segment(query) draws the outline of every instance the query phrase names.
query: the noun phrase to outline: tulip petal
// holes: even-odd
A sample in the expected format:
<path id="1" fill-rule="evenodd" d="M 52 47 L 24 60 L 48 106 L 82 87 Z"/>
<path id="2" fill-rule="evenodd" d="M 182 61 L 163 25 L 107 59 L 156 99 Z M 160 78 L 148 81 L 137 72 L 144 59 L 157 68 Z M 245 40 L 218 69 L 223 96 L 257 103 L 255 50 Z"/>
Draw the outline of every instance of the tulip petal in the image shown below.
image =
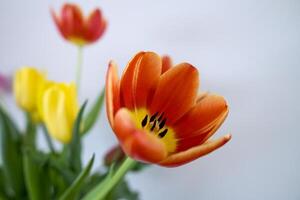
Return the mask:
<path id="1" fill-rule="evenodd" d="M 97 40 L 104 32 L 106 28 L 107 24 L 106 20 L 104 19 L 100 10 L 98 9 L 97 9 L 93 11 L 88 18 L 85 25 L 85 40 L 87 40 L 89 42 L 93 42 Z"/>
<path id="2" fill-rule="evenodd" d="M 146 131 L 138 129 L 133 121 L 129 111 L 125 108 L 121 108 L 116 114 L 114 122 L 114 130 L 117 137 L 125 153 L 131 157 L 140 161 L 152 163 L 156 163 L 166 158 L 167 152 L 165 145 L 159 138 L 146 132 Z"/>
<path id="3" fill-rule="evenodd" d="M 109 64 L 106 80 L 106 105 L 107 115 L 111 126 L 113 127 L 114 116 L 116 112 L 116 110 L 118 110 L 120 106 L 120 98 L 119 94 L 120 94 L 118 73 L 117 70 L 117 66 L 115 62 L 111 61 Z"/>
<path id="4" fill-rule="evenodd" d="M 70 141 L 71 137 L 71 130 L 72 124 L 70 124 L 70 120 L 68 120 L 69 118 L 65 108 L 66 102 L 66 96 L 63 91 L 61 91 L 58 87 L 54 86 L 54 87 L 49 88 L 45 93 L 43 97 L 43 110 L 44 114 L 43 118 L 46 126 L 52 136 L 53 137 L 63 142 L 67 142 Z"/>
<path id="5" fill-rule="evenodd" d="M 231 139 L 231 135 L 226 135 L 222 137 L 212 141 L 209 141 L 199 146 L 194 147 L 185 151 L 174 154 L 166 158 L 166 159 L 159 163 L 159 165 L 167 167 L 174 167 L 182 165 L 192 161 L 213 151 L 219 148 L 225 144 Z"/>
<path id="6" fill-rule="evenodd" d="M 120 87 L 120 92 L 122 100 L 122 107 L 123 105 L 126 107 L 130 109 L 132 109 L 134 108 L 133 99 L 133 94 L 132 90 L 133 86 L 133 81 L 134 73 L 137 63 L 145 53 L 146 52 L 140 52 L 134 56 L 129 62 L 126 67 L 121 78 Z"/>
<path id="7" fill-rule="evenodd" d="M 37 110 L 37 101 L 38 93 L 40 90 L 45 80 L 45 75 L 43 74 L 39 71 L 34 68 L 30 67 L 22 67 L 22 68 L 18 70 L 15 74 L 13 86 L 14 93 L 17 104 L 23 109 L 29 112 L 36 112 Z"/>
<path id="8" fill-rule="evenodd" d="M 224 112 L 223 114 L 219 116 L 217 120 L 206 130 L 201 132 L 201 134 L 199 134 L 187 137 L 180 139 L 177 140 L 176 152 L 184 151 L 195 146 L 201 145 L 202 144 L 214 134 L 222 124 L 226 118 L 228 112 Z"/>
<path id="9" fill-rule="evenodd" d="M 196 103 L 198 103 L 202 100 L 209 95 L 209 92 L 199 92 L 198 96 L 196 100 Z"/>
<path id="10" fill-rule="evenodd" d="M 79 105 L 77 96 L 77 91 L 75 83 L 71 83 L 69 84 L 60 84 L 60 87 L 62 87 L 66 96 L 66 108 L 70 122 L 70 124 L 73 124 L 78 114 L 79 110 Z"/>
<path id="11" fill-rule="evenodd" d="M 151 101 L 151 96 L 149 96 L 149 95 L 153 94 L 161 73 L 161 67 L 162 65 L 160 56 L 152 52 L 146 52 L 142 57 L 136 68 L 133 80 L 133 85 L 134 103 L 136 108 L 144 107 L 147 105 L 147 101 Z"/>
<path id="12" fill-rule="evenodd" d="M 152 52 L 140 52 L 130 61 L 122 77 L 121 84 L 121 92 L 125 106 L 126 107 L 131 109 L 136 108 L 145 107 L 150 98 L 153 93 L 160 76 L 161 70 L 161 58 L 156 54 Z"/>
<path id="13" fill-rule="evenodd" d="M 170 57 L 168 56 L 163 56 L 162 59 L 162 70 L 161 74 L 162 74 L 164 73 L 172 67 L 172 61 Z"/>
<path id="14" fill-rule="evenodd" d="M 55 23 L 57 28 L 61 34 L 65 39 L 67 39 L 67 35 L 62 26 L 61 20 L 57 15 L 53 9 L 51 9 L 51 14 L 53 19 Z"/>
<path id="15" fill-rule="evenodd" d="M 66 38 L 75 37 L 81 38 L 84 30 L 83 27 L 83 17 L 82 13 L 80 9 L 77 5 L 67 3 L 67 4 L 64 5 L 61 12 L 61 22 L 62 32 L 68 37 Z"/>
<path id="16" fill-rule="evenodd" d="M 205 132 L 213 126 L 218 119 L 223 113 L 229 111 L 225 100 L 222 96 L 214 95 L 208 95 L 200 99 L 194 107 L 190 110 L 181 118 L 175 123 L 173 127 L 176 133 L 177 138 L 189 137 L 201 134 Z"/>
<path id="17" fill-rule="evenodd" d="M 167 120 L 166 124 L 171 124 L 182 116 L 195 104 L 196 96 L 199 84 L 199 75 L 197 69 L 191 65 L 187 63 L 183 63 L 173 67 L 163 74 L 162 74 L 155 92 L 150 108 L 151 113 L 155 113 L 157 112 L 164 113 Z"/>

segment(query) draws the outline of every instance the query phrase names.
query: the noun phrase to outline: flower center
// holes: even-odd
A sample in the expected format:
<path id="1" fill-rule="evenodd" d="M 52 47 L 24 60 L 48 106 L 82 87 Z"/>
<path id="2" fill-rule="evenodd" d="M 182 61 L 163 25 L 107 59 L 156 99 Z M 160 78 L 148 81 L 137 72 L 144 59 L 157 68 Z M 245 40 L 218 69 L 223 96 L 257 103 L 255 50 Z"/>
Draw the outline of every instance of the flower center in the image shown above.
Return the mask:
<path id="1" fill-rule="evenodd" d="M 176 142 L 175 133 L 172 128 L 166 125 L 167 119 L 164 115 L 164 113 L 156 112 L 155 114 L 151 115 L 149 113 L 146 109 L 137 109 L 131 112 L 136 125 L 139 129 L 145 130 L 150 134 L 156 135 L 159 138 L 165 143 L 168 152 L 170 153 L 175 151 L 176 149 Z"/>
<path id="2" fill-rule="evenodd" d="M 158 137 L 163 138 L 167 134 L 168 130 L 169 129 L 165 127 L 165 124 L 167 119 L 165 118 L 163 118 L 164 113 L 162 113 L 158 118 L 159 113 L 157 111 L 155 114 L 150 117 L 149 118 L 147 113 L 141 122 L 142 127 L 148 129 L 146 130 L 150 130 L 153 134 L 154 133 L 158 135 Z"/>

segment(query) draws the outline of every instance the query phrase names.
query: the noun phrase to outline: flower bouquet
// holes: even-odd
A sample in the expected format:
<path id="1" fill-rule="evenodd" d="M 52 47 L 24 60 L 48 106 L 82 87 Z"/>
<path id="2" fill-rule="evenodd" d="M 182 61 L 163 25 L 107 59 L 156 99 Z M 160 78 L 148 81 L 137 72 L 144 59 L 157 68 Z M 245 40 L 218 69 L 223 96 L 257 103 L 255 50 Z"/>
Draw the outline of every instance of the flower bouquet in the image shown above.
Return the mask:
<path id="1" fill-rule="evenodd" d="M 143 51 L 136 54 L 128 63 L 119 79 L 117 64 L 113 61 L 109 62 L 107 71 L 105 88 L 99 94 L 86 111 L 90 101 L 79 102 L 77 95 L 80 87 L 82 60 L 82 52 L 85 46 L 96 42 L 104 33 L 107 27 L 107 22 L 99 8 L 94 10 L 88 17 L 84 17 L 79 7 L 72 4 L 65 4 L 62 9 L 60 15 L 51 9 L 52 16 L 59 31 L 64 38 L 78 47 L 78 61 L 76 79 L 76 83 L 59 83 L 47 78 L 46 74 L 36 68 L 25 66 L 16 71 L 13 78 L 13 92 L 17 105 L 23 110 L 26 121 L 26 129 L 20 130 L 2 101 L 0 108 L 1 161 L 0 172 L 0 199 L 24 199 L 41 200 L 54 199 L 67 200 L 82 199 L 87 200 L 138 199 L 138 193 L 129 187 L 125 178 L 127 172 L 139 172 L 146 166 L 154 164 L 164 167 L 175 167 L 188 163 L 221 147 L 231 139 L 231 135 L 226 135 L 214 140 L 210 139 L 224 121 L 228 113 L 228 106 L 223 97 L 205 92 L 198 93 L 199 81 L 198 69 L 188 63 L 173 65 L 170 56 L 161 56 L 153 52 Z M 92 170 L 94 161 L 97 157 L 91 155 L 88 163 L 82 164 L 82 141 L 97 121 L 102 109 L 105 100 L 107 115 L 110 125 L 118 140 L 119 144 L 109 150 L 104 159 L 104 167 L 100 170 Z M 48 145 L 48 151 L 40 150 L 37 144 L 37 137 L 39 133 L 43 133 Z M 9 91 L 8 80 L 1 76 L 0 83 L 3 91 Z M 54 147 L 53 139 L 61 143 L 61 148 Z"/>

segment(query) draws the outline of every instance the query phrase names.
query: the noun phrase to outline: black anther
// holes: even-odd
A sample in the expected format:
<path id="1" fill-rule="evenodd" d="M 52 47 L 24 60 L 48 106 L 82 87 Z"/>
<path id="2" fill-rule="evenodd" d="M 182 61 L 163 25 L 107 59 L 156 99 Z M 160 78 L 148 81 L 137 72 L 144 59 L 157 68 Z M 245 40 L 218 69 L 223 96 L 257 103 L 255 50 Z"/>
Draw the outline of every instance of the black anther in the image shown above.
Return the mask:
<path id="1" fill-rule="evenodd" d="M 156 125 L 156 120 L 155 120 L 150 130 L 151 131 L 153 131 Z"/>
<path id="2" fill-rule="evenodd" d="M 158 119 L 158 122 L 162 120 L 164 113 L 162 113 Z"/>
<path id="3" fill-rule="evenodd" d="M 161 139 L 162 138 L 167 134 L 168 130 L 169 129 L 165 129 L 165 130 L 159 133 L 158 135 Z"/>
<path id="4" fill-rule="evenodd" d="M 148 115 L 146 115 L 142 121 L 141 123 L 142 127 L 145 127 L 147 124 L 148 119 Z"/>
<path id="5" fill-rule="evenodd" d="M 155 121 L 153 120 L 157 117 L 158 113 L 157 111 L 155 114 L 151 116 L 150 121 L 150 122 Z"/>
<path id="6" fill-rule="evenodd" d="M 166 117 L 159 125 L 159 129 L 162 129 L 164 126 L 166 122 Z"/>

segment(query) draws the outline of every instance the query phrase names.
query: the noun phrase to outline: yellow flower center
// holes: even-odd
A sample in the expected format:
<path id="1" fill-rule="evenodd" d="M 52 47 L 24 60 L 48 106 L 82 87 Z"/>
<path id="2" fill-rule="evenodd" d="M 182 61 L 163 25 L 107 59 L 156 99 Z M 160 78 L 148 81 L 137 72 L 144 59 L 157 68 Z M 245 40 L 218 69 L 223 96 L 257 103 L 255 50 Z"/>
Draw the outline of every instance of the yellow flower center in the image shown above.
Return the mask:
<path id="1" fill-rule="evenodd" d="M 83 46 L 87 43 L 84 39 L 77 37 L 72 36 L 68 38 L 71 42 L 79 46 Z"/>
<path id="2" fill-rule="evenodd" d="M 176 139 L 174 130 L 166 125 L 167 119 L 168 118 L 165 118 L 163 113 L 156 112 L 154 115 L 150 115 L 147 109 L 141 108 L 140 109 L 136 109 L 132 111 L 131 112 L 131 116 L 134 121 L 136 126 L 139 129 L 146 131 L 148 134 L 152 134 L 155 135 L 163 141 L 166 146 L 168 152 L 171 153 L 175 151 L 176 149 Z"/>

